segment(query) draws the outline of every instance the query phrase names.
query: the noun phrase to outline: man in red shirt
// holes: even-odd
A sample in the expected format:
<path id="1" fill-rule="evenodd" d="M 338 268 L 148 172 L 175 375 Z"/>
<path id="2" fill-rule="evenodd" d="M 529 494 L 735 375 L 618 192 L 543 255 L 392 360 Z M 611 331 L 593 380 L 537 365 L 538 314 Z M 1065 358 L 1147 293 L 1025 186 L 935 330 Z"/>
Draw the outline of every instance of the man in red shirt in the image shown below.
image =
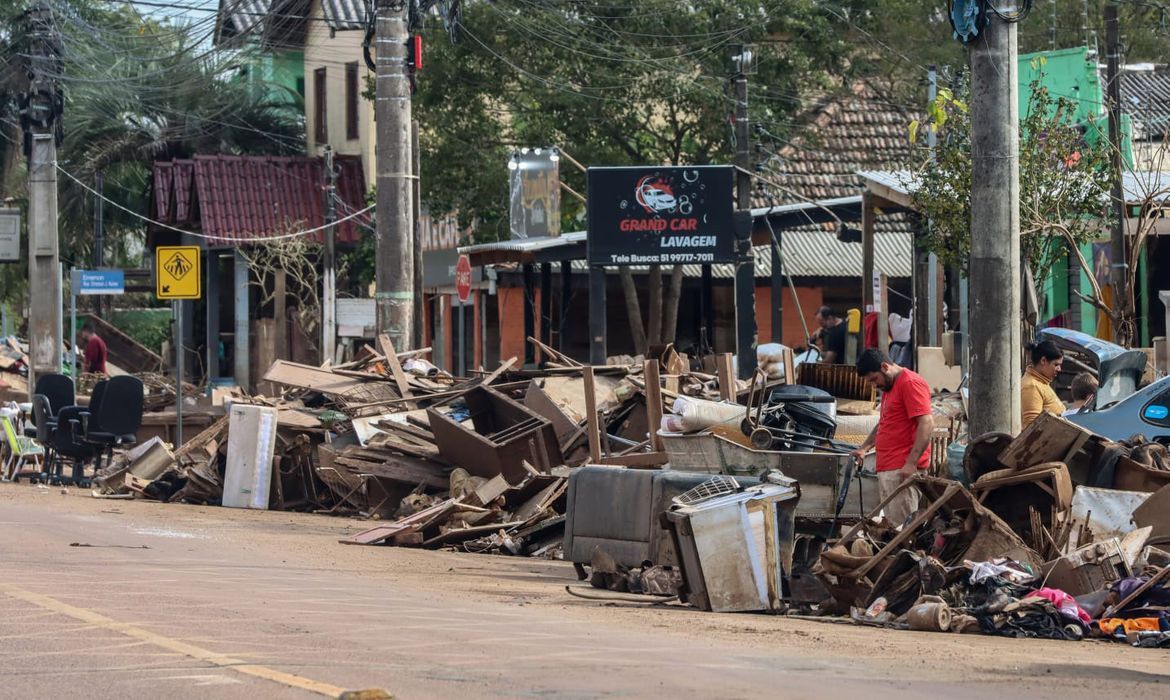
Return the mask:
<path id="1" fill-rule="evenodd" d="M 871 448 L 876 449 L 876 466 L 880 497 L 884 500 L 905 480 L 911 478 L 929 466 L 929 443 L 934 428 L 930 387 L 921 376 L 892 362 L 879 349 L 868 349 L 862 353 L 856 364 L 858 374 L 882 392 L 879 423 L 859 448 L 851 454 L 859 461 Z M 885 506 L 886 518 L 900 527 L 918 508 L 919 490 L 910 486 Z"/>
<path id="2" fill-rule="evenodd" d="M 105 343 L 96 332 L 92 324 L 87 322 L 82 329 L 80 338 L 85 361 L 85 372 L 107 375 L 106 363 L 108 351 Z"/>

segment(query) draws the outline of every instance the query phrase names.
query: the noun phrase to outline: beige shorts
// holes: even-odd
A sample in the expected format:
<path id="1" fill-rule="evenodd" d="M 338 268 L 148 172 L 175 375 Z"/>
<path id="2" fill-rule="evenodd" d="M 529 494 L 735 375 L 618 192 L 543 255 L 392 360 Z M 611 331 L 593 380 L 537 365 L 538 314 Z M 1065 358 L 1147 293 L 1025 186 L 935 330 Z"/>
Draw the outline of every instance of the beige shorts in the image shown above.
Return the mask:
<path id="1" fill-rule="evenodd" d="M 896 497 L 884 506 L 884 513 L 886 518 L 896 525 L 902 525 L 912 513 L 918 510 L 920 497 L 920 490 L 916 487 L 910 487 L 900 492 Z M 903 480 L 900 470 L 877 472 L 880 499 L 884 500 L 900 486 Z"/>

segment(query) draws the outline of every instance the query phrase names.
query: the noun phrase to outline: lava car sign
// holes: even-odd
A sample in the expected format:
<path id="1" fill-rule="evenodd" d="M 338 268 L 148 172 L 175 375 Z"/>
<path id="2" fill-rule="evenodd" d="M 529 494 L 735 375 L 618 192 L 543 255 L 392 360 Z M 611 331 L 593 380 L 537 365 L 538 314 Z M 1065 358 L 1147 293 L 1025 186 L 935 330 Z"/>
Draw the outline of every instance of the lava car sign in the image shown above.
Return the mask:
<path id="1" fill-rule="evenodd" d="M 733 169 L 728 166 L 693 166 L 689 167 L 599 167 L 588 169 L 588 260 L 591 265 L 703 264 L 734 262 Z"/>

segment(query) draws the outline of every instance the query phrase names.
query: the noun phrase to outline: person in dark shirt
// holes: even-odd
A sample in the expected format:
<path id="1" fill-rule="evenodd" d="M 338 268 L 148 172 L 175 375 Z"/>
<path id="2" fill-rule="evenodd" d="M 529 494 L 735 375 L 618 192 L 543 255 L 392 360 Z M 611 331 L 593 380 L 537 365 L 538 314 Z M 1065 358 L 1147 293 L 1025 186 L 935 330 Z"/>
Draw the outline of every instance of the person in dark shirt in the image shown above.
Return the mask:
<path id="1" fill-rule="evenodd" d="M 102 338 L 97 334 L 92 324 L 86 323 L 82 329 L 80 338 L 84 356 L 86 373 L 107 374 L 106 360 L 108 352 L 106 344 Z"/>
<path id="2" fill-rule="evenodd" d="M 810 340 L 814 342 L 820 341 L 822 353 L 821 362 L 829 364 L 844 361 L 847 331 L 847 323 L 828 306 L 823 306 L 817 311 L 816 320 L 820 328 Z"/>

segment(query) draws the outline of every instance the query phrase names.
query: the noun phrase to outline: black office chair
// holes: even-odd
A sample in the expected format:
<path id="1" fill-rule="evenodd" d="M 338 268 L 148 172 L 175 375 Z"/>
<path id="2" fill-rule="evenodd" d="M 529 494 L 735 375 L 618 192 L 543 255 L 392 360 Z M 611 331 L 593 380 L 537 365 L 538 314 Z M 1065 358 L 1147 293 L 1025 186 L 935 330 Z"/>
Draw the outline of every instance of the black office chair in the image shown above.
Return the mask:
<path id="1" fill-rule="evenodd" d="M 89 416 L 85 426 L 84 439 L 97 448 L 95 471 L 100 468 L 102 451 L 110 459 L 114 448 L 136 444 L 136 432 L 141 426 L 144 404 L 144 386 L 140 379 L 130 376 L 119 376 L 101 382 L 95 387 Z M 97 387 L 102 387 L 100 394 Z"/>
<path id="2" fill-rule="evenodd" d="M 42 394 L 35 394 L 32 398 L 33 417 L 35 428 L 31 436 L 44 448 L 43 462 L 44 466 L 44 473 L 48 473 L 49 465 L 53 464 L 54 459 L 52 443 L 53 435 L 57 425 L 57 419 L 52 414 L 51 406 L 48 397 Z M 34 483 L 38 480 L 34 478 Z"/>
<path id="3" fill-rule="evenodd" d="M 54 454 L 52 465 L 42 478 L 52 484 L 71 483 L 83 486 L 88 482 L 84 476 L 84 465 L 98 453 L 98 447 L 85 441 L 83 423 L 87 415 L 86 407 L 70 406 L 62 409 L 58 415 L 57 428 L 52 432 L 51 443 Z M 62 458 L 69 458 L 72 462 L 72 477 L 64 478 Z"/>
<path id="4" fill-rule="evenodd" d="M 49 430 L 54 429 L 58 414 L 64 407 L 75 405 L 75 393 L 73 380 L 69 377 L 62 374 L 46 374 L 38 377 L 34 391 L 34 395 L 42 395 L 47 398 L 49 405 L 47 419 Z M 29 437 L 35 437 L 40 440 L 37 436 L 40 420 L 34 414 L 34 420 L 36 426 L 26 429 L 25 434 Z"/>

